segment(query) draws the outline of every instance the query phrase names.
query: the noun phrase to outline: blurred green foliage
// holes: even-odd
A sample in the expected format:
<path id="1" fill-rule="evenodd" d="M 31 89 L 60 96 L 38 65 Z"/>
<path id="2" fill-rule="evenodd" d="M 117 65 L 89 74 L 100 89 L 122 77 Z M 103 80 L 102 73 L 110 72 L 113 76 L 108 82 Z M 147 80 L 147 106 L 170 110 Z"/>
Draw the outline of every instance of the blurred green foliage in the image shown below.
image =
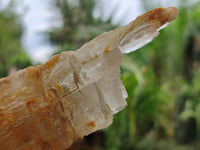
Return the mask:
<path id="1" fill-rule="evenodd" d="M 114 117 L 114 123 L 106 131 L 108 140 L 105 149 L 111 149 L 116 150 L 120 149 L 127 150 L 133 149 L 146 150 L 167 150 L 172 149 L 176 150 L 193 149 L 198 150 L 200 147 L 199 141 L 200 121 L 200 82 L 199 77 L 200 45 L 199 36 L 200 26 L 199 22 L 200 14 L 200 5 L 198 1 L 196 3 L 188 5 L 180 5 L 179 10 L 179 14 L 176 20 L 165 29 L 161 31 L 159 37 L 157 38 L 151 43 L 137 51 L 126 56 L 124 56 L 122 67 L 122 79 L 129 96 L 127 100 L 129 106 L 124 110 Z"/>
<path id="2" fill-rule="evenodd" d="M 23 30 L 19 20 L 19 16 L 15 14 L 14 10 L 14 6 L 15 7 L 13 2 L 10 2 L 6 8 L 2 10 L 0 10 L 0 77 L 3 77 L 8 75 L 11 68 L 14 68 L 14 70 L 21 69 L 31 65 L 31 63 L 30 59 L 23 48 L 21 41 L 21 38 Z M 0 3 L 1 5 L 1 1 Z"/>

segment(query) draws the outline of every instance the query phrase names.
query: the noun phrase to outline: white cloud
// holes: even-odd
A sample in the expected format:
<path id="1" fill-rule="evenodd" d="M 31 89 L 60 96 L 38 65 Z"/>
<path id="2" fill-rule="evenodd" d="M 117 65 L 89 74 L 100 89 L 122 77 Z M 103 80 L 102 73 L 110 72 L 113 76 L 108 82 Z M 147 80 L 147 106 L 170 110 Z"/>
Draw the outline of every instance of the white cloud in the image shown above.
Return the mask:
<path id="1" fill-rule="evenodd" d="M 106 20 L 110 17 L 113 17 L 112 20 L 113 23 L 116 24 L 120 24 L 122 25 L 127 24 L 134 19 L 140 14 L 141 14 L 141 4 L 139 0 L 108 0 L 110 1 L 104 0 L 100 0 L 96 2 L 98 3 L 97 4 L 94 13 L 95 17 L 104 17 L 102 18 Z"/>
<path id="2" fill-rule="evenodd" d="M 52 10 L 48 10 L 50 9 L 49 4 L 50 6 L 49 1 L 34 0 L 23 0 L 23 5 L 20 7 L 27 8 L 27 10 L 18 10 L 20 13 L 25 12 L 22 19 L 25 30 L 22 39 L 22 41 L 29 54 L 33 57 L 33 60 L 35 63 L 40 62 L 45 62 L 49 57 L 51 52 L 53 48 L 52 48 L 47 40 L 48 36 L 43 33 L 54 26 L 59 26 L 61 25 L 61 21 L 59 21 L 59 16 L 55 19 L 53 19 L 56 11 Z"/>
<path id="3" fill-rule="evenodd" d="M 50 56 L 51 57 L 53 53 L 54 52 L 52 47 L 46 46 L 42 46 L 38 47 L 36 51 L 30 51 L 29 53 L 31 57 L 34 64 L 41 63 L 43 63 L 49 60 Z"/>

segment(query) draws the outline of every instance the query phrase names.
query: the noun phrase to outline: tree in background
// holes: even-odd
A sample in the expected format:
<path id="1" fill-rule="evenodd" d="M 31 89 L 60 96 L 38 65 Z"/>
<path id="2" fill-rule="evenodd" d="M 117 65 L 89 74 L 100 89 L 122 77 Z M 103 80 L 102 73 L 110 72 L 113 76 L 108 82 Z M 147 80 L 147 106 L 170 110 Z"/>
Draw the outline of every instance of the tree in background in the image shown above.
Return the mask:
<path id="1" fill-rule="evenodd" d="M 74 1 L 66 0 L 56 0 L 54 1 L 53 2 L 53 7 L 57 9 L 60 13 L 60 14 L 62 18 L 63 25 L 59 28 L 55 28 L 48 32 L 50 42 L 55 46 L 57 47 L 59 53 L 60 52 L 66 50 L 73 50 L 78 48 L 86 42 L 90 41 L 92 39 L 98 35 L 104 32 L 112 29 L 116 27 L 117 26 L 112 25 L 110 19 L 106 20 L 106 21 L 100 18 L 95 18 L 93 14 L 94 9 L 96 2 L 95 0 L 78 0 Z"/>
<path id="2" fill-rule="evenodd" d="M 14 12 L 15 3 L 11 2 L 8 5 L 8 7 L 2 10 L 0 10 L 0 56 L 0 77 L 3 77 L 8 75 L 11 70 L 11 72 L 13 71 L 24 68 L 32 64 L 31 63 L 29 56 L 28 56 L 23 48 L 21 41 L 22 32 L 23 32 L 22 26 L 19 21 L 19 16 L 17 16 Z"/>

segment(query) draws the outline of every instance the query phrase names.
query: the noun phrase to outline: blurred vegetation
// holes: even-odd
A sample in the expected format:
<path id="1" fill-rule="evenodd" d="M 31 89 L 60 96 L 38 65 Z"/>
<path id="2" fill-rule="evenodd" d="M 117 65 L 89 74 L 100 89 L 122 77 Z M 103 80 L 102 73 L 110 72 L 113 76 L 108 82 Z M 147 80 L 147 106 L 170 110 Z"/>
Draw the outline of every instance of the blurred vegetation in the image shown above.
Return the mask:
<path id="1" fill-rule="evenodd" d="M 16 5 L 15 4 L 15 3 L 11 1 L 5 9 L 0 10 L 0 58 L 0 77 L 2 77 L 6 76 L 10 73 L 16 71 L 16 70 L 24 68 L 32 64 L 29 57 L 26 53 L 22 45 L 21 40 L 22 33 L 23 31 L 22 26 L 20 23 L 19 16 L 15 13 L 14 9 Z M 1 6 L 1 1 L 0 4 Z"/>
<path id="2" fill-rule="evenodd" d="M 200 147 L 199 141 L 200 136 L 199 132 L 200 128 L 200 94 L 199 70 L 200 52 L 200 6 L 199 2 L 187 4 L 189 5 L 179 5 L 179 14 L 176 20 L 165 29 L 161 31 L 159 37 L 157 38 L 151 43 L 137 51 L 126 56 L 124 56 L 122 67 L 122 80 L 128 92 L 128 108 L 116 115 L 114 120 L 114 124 L 105 131 L 108 139 L 106 149 L 111 149 L 115 150 L 119 149 L 128 150 L 132 149 L 147 150 L 161 150 L 178 149 L 182 150 L 193 149 L 198 150 Z M 143 1 L 145 5 L 143 6 L 151 6 L 149 1 Z"/>
<path id="3" fill-rule="evenodd" d="M 102 132 L 95 133 L 87 137 L 81 142 L 73 146 L 71 149 L 114 150 L 200 150 L 200 1 L 192 2 L 185 0 L 175 0 L 179 7 L 179 13 L 177 19 L 166 28 L 160 32 L 159 37 L 146 46 L 133 53 L 123 56 L 123 62 L 121 67 L 122 73 L 122 80 L 127 90 L 129 96 L 127 100 L 128 106 L 122 111 L 114 116 L 114 120 L 113 124 Z M 64 24 L 59 28 L 55 28 L 47 32 L 49 36 L 49 40 L 56 49 L 56 53 L 60 53 L 61 51 L 77 49 L 84 43 L 104 32 L 119 26 L 111 24 L 112 16 L 106 20 L 99 18 L 95 18 L 93 12 L 97 1 L 93 0 L 55 0 L 51 2 L 52 8 L 59 11 Z M 14 13 L 11 5 L 7 8 L 0 11 L 0 77 L 7 75 L 12 67 L 22 68 L 30 65 L 30 61 L 21 44 L 20 38 L 22 34 L 23 29 L 19 21 L 19 16 Z M 160 6 L 159 1 L 155 0 L 154 2 L 146 0 L 141 0 L 144 10 L 146 11 Z"/>

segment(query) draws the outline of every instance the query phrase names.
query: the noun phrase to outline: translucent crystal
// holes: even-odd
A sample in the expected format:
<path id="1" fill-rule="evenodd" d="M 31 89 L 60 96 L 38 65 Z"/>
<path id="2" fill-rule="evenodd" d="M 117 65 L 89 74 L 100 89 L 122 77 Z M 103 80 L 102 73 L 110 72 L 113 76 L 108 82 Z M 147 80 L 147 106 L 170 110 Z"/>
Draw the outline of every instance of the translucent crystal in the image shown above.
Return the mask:
<path id="1" fill-rule="evenodd" d="M 159 8 L 151 11 L 139 17 L 134 21 L 127 25 L 99 36 L 76 51 L 72 51 L 64 52 L 59 55 L 54 56 L 51 60 L 40 66 L 35 66 L 27 68 L 0 80 L 0 149 L 13 150 L 23 150 L 27 149 L 48 150 L 66 149 L 75 141 L 90 133 L 108 126 L 112 123 L 112 118 L 114 114 L 123 109 L 126 105 L 127 94 L 120 78 L 120 65 L 122 61 L 121 54 L 130 52 L 150 42 L 154 37 L 158 35 L 158 30 L 162 28 L 166 24 L 175 19 L 177 12 L 176 8 L 167 8 L 169 9 Z"/>

